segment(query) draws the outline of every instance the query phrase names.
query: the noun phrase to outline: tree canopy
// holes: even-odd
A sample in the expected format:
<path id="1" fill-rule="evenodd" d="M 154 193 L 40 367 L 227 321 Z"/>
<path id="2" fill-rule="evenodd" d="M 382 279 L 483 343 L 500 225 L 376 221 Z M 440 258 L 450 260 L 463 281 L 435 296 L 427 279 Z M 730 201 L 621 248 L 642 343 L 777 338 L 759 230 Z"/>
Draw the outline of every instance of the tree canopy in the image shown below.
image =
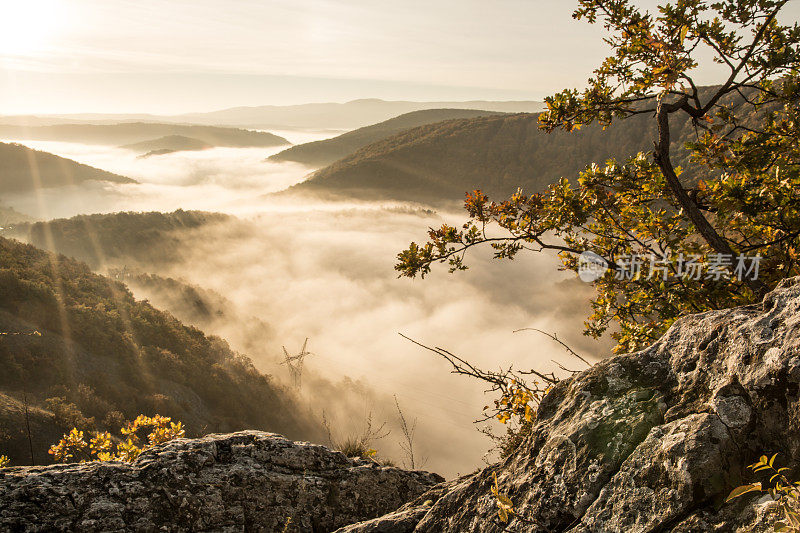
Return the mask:
<path id="1" fill-rule="evenodd" d="M 574 179 L 563 178 L 542 193 L 528 194 L 521 190 L 503 201 L 493 201 L 478 189 L 467 195 L 465 206 L 469 218 L 460 228 L 447 225 L 429 231 L 429 241 L 421 245 L 414 243 L 398 255 L 397 270 L 404 276 L 426 275 L 434 263 L 448 263 L 451 271 L 465 270 L 465 253 L 474 246 L 490 244 L 497 259 L 512 259 L 522 250 L 558 252 L 564 268 L 584 275 L 588 260 L 601 268 L 589 279 L 597 290 L 584 332 L 596 338 L 611 329 L 619 351 L 633 351 L 653 341 L 683 314 L 754 302 L 779 280 L 800 273 L 797 250 L 800 225 L 800 25 L 780 23 L 780 12 L 789 0 L 682 0 L 660 6 L 655 14 L 640 9 L 627 0 L 580 0 L 573 17 L 604 26 L 612 53 L 596 70 L 584 90 L 568 89 L 546 99 L 548 109 L 539 118 L 541 129 L 573 131 L 593 122 L 605 127 L 619 120 L 645 115 L 656 124 L 652 150 L 623 161 L 611 160 L 591 165 Z M 691 155 L 685 167 L 676 165 L 670 146 L 673 123 L 690 120 L 696 132 L 687 147 Z M 727 72 L 724 81 L 710 89 L 699 88 L 693 76 L 706 49 Z"/>

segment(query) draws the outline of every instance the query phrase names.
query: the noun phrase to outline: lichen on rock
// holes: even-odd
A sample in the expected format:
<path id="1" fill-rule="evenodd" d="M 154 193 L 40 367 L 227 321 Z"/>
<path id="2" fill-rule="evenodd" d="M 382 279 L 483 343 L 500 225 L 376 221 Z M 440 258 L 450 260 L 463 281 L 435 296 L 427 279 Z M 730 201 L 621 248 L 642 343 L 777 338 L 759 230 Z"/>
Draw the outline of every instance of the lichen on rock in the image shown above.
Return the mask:
<path id="1" fill-rule="evenodd" d="M 253 430 L 225 435 L 211 435 L 198 439 L 179 439 L 147 450 L 133 463 L 99 462 L 38 467 L 19 467 L 0 470 L 0 531 L 48 532 L 53 531 L 252 531 L 281 532 L 291 518 L 287 532 L 322 532 L 391 512 L 443 479 L 434 474 L 382 466 L 372 461 L 350 458 L 321 446 L 290 441 L 278 435 Z"/>
<path id="2" fill-rule="evenodd" d="M 800 464 L 800 287 L 797 279 L 784 282 L 759 304 L 683 317 L 659 341 L 639 352 L 610 358 L 558 384 L 542 401 L 531 434 L 506 461 L 434 489 L 392 514 L 341 529 L 340 533 L 459 533 L 467 531 L 496 532 L 640 533 L 655 531 L 689 532 L 712 531 L 736 532 L 771 531 L 767 518 L 773 506 L 758 495 L 725 504 L 724 499 L 731 489 L 753 478 L 747 466 L 763 453 L 780 453 L 784 464 Z M 498 521 L 497 502 L 489 496 L 493 472 L 502 490 L 514 503 L 516 513 L 507 524 Z"/>

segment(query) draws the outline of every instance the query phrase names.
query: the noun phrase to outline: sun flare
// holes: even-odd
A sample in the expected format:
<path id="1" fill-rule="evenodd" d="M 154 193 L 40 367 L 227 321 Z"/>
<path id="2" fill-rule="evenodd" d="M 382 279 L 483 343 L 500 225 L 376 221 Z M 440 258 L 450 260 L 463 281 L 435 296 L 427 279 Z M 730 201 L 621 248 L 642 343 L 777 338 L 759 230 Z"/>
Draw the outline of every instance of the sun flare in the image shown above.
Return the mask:
<path id="1" fill-rule="evenodd" d="M 52 38 L 62 24 L 63 18 L 63 5 L 61 0 L 27 0 L 23 2 L 8 0 L 0 0 L 0 56 L 16 56 L 33 54 L 42 50 L 52 43 Z"/>

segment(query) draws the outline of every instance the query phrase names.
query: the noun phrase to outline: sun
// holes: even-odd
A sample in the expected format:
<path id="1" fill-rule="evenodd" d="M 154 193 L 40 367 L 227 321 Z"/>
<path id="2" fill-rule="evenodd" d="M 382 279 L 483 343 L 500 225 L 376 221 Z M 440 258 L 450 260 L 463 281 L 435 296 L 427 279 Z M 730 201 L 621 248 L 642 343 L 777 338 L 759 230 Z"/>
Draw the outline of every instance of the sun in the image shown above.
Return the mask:
<path id="1" fill-rule="evenodd" d="M 21 56 L 39 53 L 52 43 L 52 39 L 62 23 L 63 7 L 62 0 L 0 0 L 0 56 Z"/>

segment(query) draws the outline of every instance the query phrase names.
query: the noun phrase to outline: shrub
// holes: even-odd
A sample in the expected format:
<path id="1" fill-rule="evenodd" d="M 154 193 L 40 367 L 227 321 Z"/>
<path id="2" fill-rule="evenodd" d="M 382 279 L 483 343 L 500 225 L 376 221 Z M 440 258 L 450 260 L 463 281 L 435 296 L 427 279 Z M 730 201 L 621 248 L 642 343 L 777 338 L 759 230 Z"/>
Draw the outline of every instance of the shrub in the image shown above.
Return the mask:
<path id="1" fill-rule="evenodd" d="M 341 452 L 348 457 L 357 457 L 367 459 L 374 459 L 377 454 L 377 450 L 373 448 L 374 442 L 388 436 L 390 432 L 385 429 L 385 422 L 376 428 L 373 424 L 372 412 L 365 419 L 365 425 L 364 429 L 361 433 L 351 435 L 341 440 L 335 439 L 328 421 L 323 411 L 323 425 L 326 431 L 329 443 L 332 448 Z"/>
<path id="2" fill-rule="evenodd" d="M 757 462 L 747 467 L 756 472 L 762 472 L 770 476 L 767 488 L 763 486 L 762 482 L 758 482 L 740 486 L 734 489 L 725 500 L 728 502 L 745 494 L 753 492 L 758 492 L 769 494 L 774 500 L 778 501 L 778 509 L 781 519 L 775 522 L 774 526 L 775 532 L 794 533 L 800 532 L 800 482 L 790 481 L 785 475 L 790 469 L 786 467 L 775 468 L 774 464 L 777 453 L 769 457 L 762 455 Z"/>
<path id="3" fill-rule="evenodd" d="M 69 433 L 65 434 L 59 442 L 51 447 L 49 451 L 56 461 L 66 463 L 70 462 L 107 461 L 117 460 L 131 462 L 137 458 L 142 452 L 152 447 L 184 436 L 185 432 L 181 423 L 173 423 L 170 418 L 156 414 L 153 418 L 141 414 L 132 422 L 128 422 L 120 431 L 123 437 L 121 440 L 115 440 L 109 432 L 94 432 L 87 442 L 85 432 L 74 427 Z"/>

